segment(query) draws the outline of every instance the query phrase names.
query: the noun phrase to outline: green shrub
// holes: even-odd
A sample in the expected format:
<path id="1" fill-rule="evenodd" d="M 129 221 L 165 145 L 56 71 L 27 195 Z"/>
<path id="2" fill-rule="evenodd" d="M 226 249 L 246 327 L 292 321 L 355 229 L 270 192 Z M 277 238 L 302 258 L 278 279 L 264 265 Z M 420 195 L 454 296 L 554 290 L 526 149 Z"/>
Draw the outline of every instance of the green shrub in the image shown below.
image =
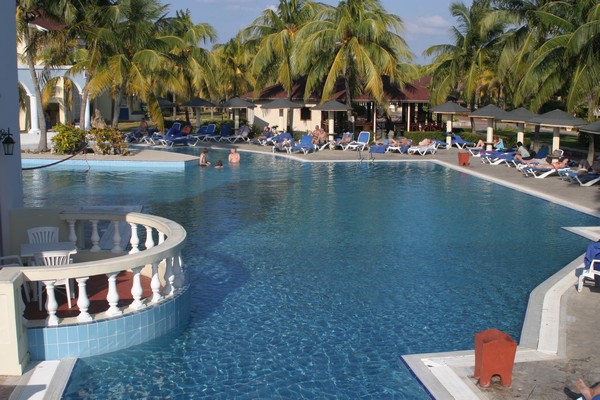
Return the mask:
<path id="1" fill-rule="evenodd" d="M 70 125 L 57 124 L 53 129 L 58 132 L 51 140 L 55 152 L 59 154 L 73 154 L 85 148 L 86 144 L 86 131 Z"/>
<path id="2" fill-rule="evenodd" d="M 93 147 L 95 153 L 105 155 L 123 155 L 127 154 L 127 143 L 125 135 L 119 130 L 113 127 L 108 127 L 104 129 L 92 129 L 89 134 L 89 139 L 95 143 Z"/>

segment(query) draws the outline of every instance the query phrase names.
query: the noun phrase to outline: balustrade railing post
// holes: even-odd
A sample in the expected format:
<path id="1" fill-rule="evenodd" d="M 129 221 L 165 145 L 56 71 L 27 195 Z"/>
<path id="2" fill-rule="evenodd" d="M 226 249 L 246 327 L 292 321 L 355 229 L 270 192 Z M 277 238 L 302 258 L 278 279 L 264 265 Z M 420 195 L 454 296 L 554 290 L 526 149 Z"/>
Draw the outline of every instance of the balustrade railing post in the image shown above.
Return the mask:
<path id="1" fill-rule="evenodd" d="M 163 298 L 160 292 L 160 281 L 158 271 L 159 262 L 155 262 L 153 263 L 152 264 L 152 270 L 151 287 L 153 294 L 151 301 L 152 303 L 156 303 L 158 302 Z"/>
<path id="2" fill-rule="evenodd" d="M 108 286 L 107 301 L 110 306 L 106 313 L 110 316 L 117 316 L 122 315 L 122 311 L 118 308 L 119 296 L 117 289 L 116 279 L 119 272 L 115 272 L 107 275 L 108 279 Z"/>
<path id="3" fill-rule="evenodd" d="M 182 268 L 181 258 L 180 254 L 177 254 L 173 259 L 173 272 L 174 276 L 173 285 L 176 291 L 182 288 L 184 284 L 185 278 Z"/>
<path id="4" fill-rule="evenodd" d="M 145 245 L 146 249 L 149 249 L 154 247 L 154 241 L 152 233 L 153 233 L 153 228 L 150 226 L 146 226 L 146 238 Z"/>
<path id="5" fill-rule="evenodd" d="M 114 228 L 113 241 L 114 245 L 112 249 L 111 250 L 112 253 L 122 253 L 123 251 L 120 244 L 121 240 L 120 231 L 120 221 L 112 221 Z"/>
<path id="6" fill-rule="evenodd" d="M 77 305 L 80 311 L 80 313 L 77 318 L 79 322 L 88 322 L 94 320 L 91 316 L 88 311 L 90 303 L 89 298 L 87 294 L 87 281 L 90 277 L 83 277 L 79 278 L 75 278 L 78 284 L 78 294 Z"/>
<path id="7" fill-rule="evenodd" d="M 165 285 L 162 292 L 165 297 L 173 295 L 174 291 L 173 283 L 174 279 L 173 269 L 172 267 L 173 261 L 173 257 L 167 257 L 165 260 L 165 270 L 164 277 Z"/>
<path id="8" fill-rule="evenodd" d="M 69 241 L 76 245 L 77 239 L 77 237 L 75 229 L 76 220 L 72 219 L 68 219 L 67 222 L 69 226 L 69 238 L 68 236 Z"/>
<path id="9" fill-rule="evenodd" d="M 92 224 L 92 229 L 91 238 L 92 246 L 90 250 L 92 252 L 99 252 L 101 249 L 99 245 L 98 245 L 100 237 L 98 231 L 98 220 L 89 220 Z"/>
<path id="10" fill-rule="evenodd" d="M 141 284 L 141 270 L 143 269 L 143 265 L 132 269 L 133 275 L 133 280 L 131 292 L 133 298 L 133 302 L 131 303 L 129 307 L 134 310 L 138 310 L 147 307 L 141 300 L 143 293 L 143 288 Z"/>
<path id="11" fill-rule="evenodd" d="M 58 308 L 58 304 L 56 300 L 55 293 L 55 280 L 48 281 L 44 281 L 47 296 L 46 309 L 49 315 L 47 320 L 48 326 L 57 326 L 59 323 L 59 319 L 56 314 Z M 41 292 L 39 295 L 42 296 Z"/>
<path id="12" fill-rule="evenodd" d="M 165 240 L 165 236 L 166 237 L 164 232 L 160 231 L 158 233 L 158 244 L 162 244 Z"/>
<path id="13" fill-rule="evenodd" d="M 131 236 L 130 240 L 131 248 L 129 254 L 134 254 L 138 252 L 139 252 L 139 238 L 137 228 L 138 225 L 134 223 L 129 223 L 131 228 Z"/>

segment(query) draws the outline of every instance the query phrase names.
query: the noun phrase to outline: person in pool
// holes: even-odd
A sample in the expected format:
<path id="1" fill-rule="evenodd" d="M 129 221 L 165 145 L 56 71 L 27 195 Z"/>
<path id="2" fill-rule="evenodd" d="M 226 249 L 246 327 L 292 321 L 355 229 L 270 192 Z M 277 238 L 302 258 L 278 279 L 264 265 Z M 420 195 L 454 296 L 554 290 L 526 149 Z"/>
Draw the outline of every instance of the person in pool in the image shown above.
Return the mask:
<path id="1" fill-rule="evenodd" d="M 216 165 L 215 163 L 215 168 L 219 169 L 222 168 L 223 168 L 223 164 L 222 160 L 217 160 Z"/>
<path id="2" fill-rule="evenodd" d="M 240 154 L 236 152 L 236 150 L 237 149 L 234 148 L 230 149 L 230 153 L 228 157 L 228 162 L 231 164 L 239 164 L 240 162 Z"/>
<path id="3" fill-rule="evenodd" d="M 206 167 L 211 165 L 211 164 L 208 160 L 207 162 L 206 156 L 208 153 L 208 149 L 204 149 L 201 153 L 200 155 L 199 162 L 200 167 Z"/>

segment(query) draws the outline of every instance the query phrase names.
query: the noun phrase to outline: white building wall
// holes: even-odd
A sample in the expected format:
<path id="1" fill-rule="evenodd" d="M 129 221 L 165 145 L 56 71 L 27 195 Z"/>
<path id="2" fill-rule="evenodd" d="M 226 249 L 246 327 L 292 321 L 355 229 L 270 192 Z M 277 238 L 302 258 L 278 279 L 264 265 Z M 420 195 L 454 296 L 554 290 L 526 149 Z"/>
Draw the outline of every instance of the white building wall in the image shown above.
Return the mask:
<path id="1" fill-rule="evenodd" d="M 0 146 L 0 197 L 0 246 L 3 254 L 7 251 L 9 242 L 8 221 L 8 215 L 9 209 L 22 206 L 22 190 L 19 121 L 18 96 L 17 60 L 16 51 L 16 32 L 15 3 L 10 1 L 0 1 L 0 8 L 0 55 L 0 74 L 1 78 L 0 83 L 0 129 L 10 129 L 16 143 L 13 156 L 4 155 L 4 150 Z"/>

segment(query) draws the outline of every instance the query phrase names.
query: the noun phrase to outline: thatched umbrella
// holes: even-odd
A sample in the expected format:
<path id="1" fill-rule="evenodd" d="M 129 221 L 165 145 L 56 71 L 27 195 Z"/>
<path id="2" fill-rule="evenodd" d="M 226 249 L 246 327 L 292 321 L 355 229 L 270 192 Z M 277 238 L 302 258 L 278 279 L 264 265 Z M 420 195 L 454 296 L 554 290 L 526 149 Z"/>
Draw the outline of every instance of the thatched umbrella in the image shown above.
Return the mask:
<path id="1" fill-rule="evenodd" d="M 587 124 L 587 122 L 568 113 L 559 109 L 556 109 L 533 118 L 529 122 L 538 124 L 542 126 L 553 127 L 553 138 L 552 149 L 553 151 L 559 149 L 560 145 L 560 128 L 573 129 Z"/>
<path id="2" fill-rule="evenodd" d="M 473 112 L 468 116 L 471 118 L 481 118 L 486 119 L 487 123 L 487 132 L 486 143 L 487 141 L 486 150 L 492 150 L 492 146 L 494 131 L 494 121 L 503 119 L 506 115 L 506 112 L 493 104 L 490 104 L 486 106 L 481 108 Z"/>
<path id="3" fill-rule="evenodd" d="M 595 135 L 600 135 L 600 121 L 596 121 L 596 122 L 586 125 L 578 127 L 581 132 L 589 133 L 590 134 L 589 138 L 588 155 L 587 159 L 590 164 L 594 162 L 595 158 Z"/>
<path id="4" fill-rule="evenodd" d="M 199 97 L 195 97 L 190 100 L 183 103 L 180 105 L 187 107 L 193 107 L 196 115 L 196 127 L 199 127 L 201 123 L 200 112 L 200 108 L 203 107 L 215 107 L 215 104 Z"/>
<path id="5" fill-rule="evenodd" d="M 287 121 L 286 127 L 286 131 L 290 132 L 290 129 L 293 129 L 293 118 L 294 117 L 290 118 L 289 110 L 302 108 L 304 104 L 297 103 L 287 99 L 288 98 L 281 98 L 272 101 L 261 106 L 262 109 L 279 109 L 280 126 L 284 127 L 284 121 Z M 287 110 L 288 114 L 289 115 L 285 116 L 283 110 Z"/>
<path id="6" fill-rule="evenodd" d="M 336 100 L 331 100 L 316 106 L 311 109 L 321 111 L 328 111 L 328 132 L 330 136 L 330 140 L 334 139 L 333 138 L 334 130 L 334 112 L 338 111 L 342 111 L 347 112 L 351 107 L 347 106 L 347 105 Z"/>
<path id="7" fill-rule="evenodd" d="M 468 114 L 469 110 L 466 108 L 461 106 L 455 102 L 451 101 L 447 101 L 447 102 L 441 105 L 431 108 L 432 115 L 433 114 L 449 115 L 446 126 L 448 148 L 451 148 L 452 140 L 452 116 L 458 114 Z"/>
<path id="8" fill-rule="evenodd" d="M 257 106 L 253 103 L 245 100 L 238 97 L 235 97 L 221 104 L 221 107 L 225 108 L 229 108 L 234 110 L 234 128 L 239 130 L 239 109 L 248 109 L 252 110 Z M 253 124 L 253 114 L 251 119 L 249 116 L 248 120 L 249 124 Z"/>

